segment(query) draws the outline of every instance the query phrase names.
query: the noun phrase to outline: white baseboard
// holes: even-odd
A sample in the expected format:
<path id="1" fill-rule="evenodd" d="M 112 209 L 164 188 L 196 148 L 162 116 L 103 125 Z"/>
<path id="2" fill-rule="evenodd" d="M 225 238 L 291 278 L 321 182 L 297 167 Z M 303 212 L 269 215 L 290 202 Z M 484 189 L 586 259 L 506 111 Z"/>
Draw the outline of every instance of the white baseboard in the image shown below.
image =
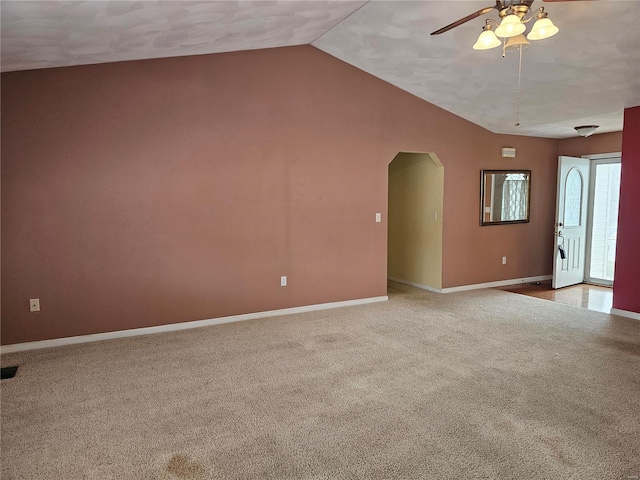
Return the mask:
<path id="1" fill-rule="evenodd" d="M 411 286 L 436 293 L 442 293 L 441 289 L 421 284 L 418 283 L 392 277 L 388 277 L 388 280 L 390 280 L 394 282 Z"/>
<path id="2" fill-rule="evenodd" d="M 633 312 L 619 309 L 615 308 L 610 309 L 610 314 L 620 316 L 637 320 L 640 320 L 640 313 Z"/>
<path id="3" fill-rule="evenodd" d="M 189 329 L 222 324 L 269 317 L 294 314 L 322 310 L 380 302 L 389 300 L 387 296 L 374 297 L 304 306 L 246 314 L 164 325 L 126 330 L 47 340 L 30 342 L 1 346 L 0 353 L 4 354 L 37 349 L 47 348 L 106 340 L 159 333 Z"/>
<path id="4" fill-rule="evenodd" d="M 451 293 L 470 290 L 489 288 L 512 285 L 523 283 L 530 283 L 544 281 L 552 279 L 552 275 L 545 275 L 541 276 L 529 277 L 522 278 L 498 281 L 444 288 L 440 289 L 416 283 L 390 277 L 388 279 L 398 283 L 404 284 L 437 293 Z"/>
<path id="5" fill-rule="evenodd" d="M 451 287 L 442 289 L 442 293 L 451 293 L 455 292 L 479 289 L 505 286 L 523 283 L 530 283 L 544 281 L 552 279 L 552 275 L 544 275 L 542 276 L 528 277 L 522 278 L 498 281 L 476 284 Z"/>

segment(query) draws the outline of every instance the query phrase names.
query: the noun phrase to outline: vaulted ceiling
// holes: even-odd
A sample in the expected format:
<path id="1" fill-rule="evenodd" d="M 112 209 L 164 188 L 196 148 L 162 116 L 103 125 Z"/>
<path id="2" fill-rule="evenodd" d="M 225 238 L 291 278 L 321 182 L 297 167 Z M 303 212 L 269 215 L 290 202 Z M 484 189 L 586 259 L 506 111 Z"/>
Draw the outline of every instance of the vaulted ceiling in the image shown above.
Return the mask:
<path id="1" fill-rule="evenodd" d="M 623 108 L 640 105 L 640 0 L 611 0 L 551 2 L 534 1 L 533 9 L 543 5 L 560 32 L 552 38 L 536 41 L 522 51 L 521 91 L 518 95 L 519 51 L 508 51 L 504 59 L 500 48 L 478 52 L 471 48 L 487 18 L 498 19 L 497 10 L 440 35 L 430 36 L 431 32 L 486 6 L 493 6 L 492 0 L 449 1 L 208 1 L 1 1 L 1 71 L 23 70 L 309 44 L 421 98 L 495 132 L 556 138 L 576 136 L 575 126 L 585 124 L 601 125 L 596 133 L 622 130 Z M 519 98 L 519 126 L 515 126 Z"/>

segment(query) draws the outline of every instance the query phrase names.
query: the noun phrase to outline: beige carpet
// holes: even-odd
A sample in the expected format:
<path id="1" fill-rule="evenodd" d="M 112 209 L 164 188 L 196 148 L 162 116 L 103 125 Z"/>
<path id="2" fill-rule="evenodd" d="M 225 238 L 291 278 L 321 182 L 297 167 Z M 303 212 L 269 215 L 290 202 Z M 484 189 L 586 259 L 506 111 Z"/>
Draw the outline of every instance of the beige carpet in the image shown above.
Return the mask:
<path id="1" fill-rule="evenodd" d="M 495 290 L 439 295 L 393 284 L 389 302 L 24 353 L 2 356 L 2 365 L 20 364 L 16 378 L 1 381 L 1 479 L 177 479 L 181 478 L 260 479 L 632 479 L 640 475 L 640 322 Z"/>

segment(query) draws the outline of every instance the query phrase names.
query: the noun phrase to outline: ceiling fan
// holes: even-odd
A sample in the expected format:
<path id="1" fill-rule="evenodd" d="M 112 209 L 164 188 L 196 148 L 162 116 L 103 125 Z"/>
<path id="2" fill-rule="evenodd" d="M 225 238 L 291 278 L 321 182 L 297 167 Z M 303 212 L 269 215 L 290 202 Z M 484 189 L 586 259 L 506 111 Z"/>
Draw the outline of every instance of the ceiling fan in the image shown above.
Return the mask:
<path id="1" fill-rule="evenodd" d="M 431 35 L 438 35 L 448 31 L 478 17 L 486 14 L 495 9 L 499 12 L 499 16 L 503 19 L 508 17 L 513 14 L 523 23 L 530 20 L 531 18 L 525 20 L 524 18 L 531 10 L 531 6 L 534 0 L 496 0 L 495 5 L 483 8 L 452 23 L 442 28 L 431 33 Z M 547 15 L 544 11 L 544 7 L 540 7 L 537 11 L 538 19 L 546 19 Z M 571 0 L 542 0 L 546 2 L 573 1 Z M 489 25 L 489 20 L 486 24 Z"/>
<path id="2" fill-rule="evenodd" d="M 503 57 L 505 57 L 507 49 L 519 49 L 518 86 L 516 104 L 516 126 L 519 126 L 522 59 L 522 49 L 531 44 L 527 40 L 539 40 L 548 38 L 558 33 L 559 29 L 552 23 L 543 7 L 533 10 L 531 6 L 534 0 L 496 0 L 495 5 L 483 8 L 436 31 L 430 35 L 439 35 L 496 9 L 502 22 L 499 23 L 492 19 L 487 19 L 482 32 L 473 46 L 473 50 L 488 50 L 503 45 Z M 535 17 L 536 21 L 530 31 L 525 38 L 526 24 Z M 569 0 L 543 0 L 547 1 L 571 1 Z M 505 39 L 504 44 L 498 37 Z"/>

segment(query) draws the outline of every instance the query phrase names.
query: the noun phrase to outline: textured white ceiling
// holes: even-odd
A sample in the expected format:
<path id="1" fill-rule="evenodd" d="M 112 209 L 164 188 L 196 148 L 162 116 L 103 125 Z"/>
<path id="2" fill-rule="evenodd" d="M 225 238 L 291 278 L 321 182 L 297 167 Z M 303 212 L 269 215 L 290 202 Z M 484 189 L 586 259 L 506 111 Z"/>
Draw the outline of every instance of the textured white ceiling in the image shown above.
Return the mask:
<path id="1" fill-rule="evenodd" d="M 1 1 L 2 71 L 19 70 L 212 53 L 309 44 L 366 2 L 362 1 L 157 1 L 25 1 Z"/>
<path id="2" fill-rule="evenodd" d="M 560 31 L 556 36 L 535 42 L 523 50 L 522 75 L 522 92 L 520 96 L 520 127 L 515 127 L 516 119 L 519 54 L 509 50 L 505 59 L 500 48 L 478 52 L 471 48 L 487 18 L 500 19 L 495 11 L 440 35 L 430 37 L 431 32 L 492 3 L 486 1 L 372 2 L 312 44 L 317 47 L 355 66 L 494 132 L 560 138 L 577 135 L 573 127 L 585 124 L 601 125 L 596 133 L 621 130 L 623 109 L 640 104 L 640 1 L 579 1 L 556 3 L 534 2 L 533 7 L 543 6 Z"/>
<path id="3" fill-rule="evenodd" d="M 561 32 L 553 38 L 536 42 L 523 51 L 520 127 L 515 127 L 517 90 L 518 54 L 512 51 L 502 58 L 500 49 L 474 52 L 471 48 L 486 18 L 498 19 L 496 11 L 436 37 L 431 32 L 485 6 L 493 5 L 493 0 L 449 1 L 228 1 L 206 2 L 178 1 L 1 1 L 1 71 L 8 71 L 297 45 L 309 43 L 328 53 L 428 101 L 495 132 L 561 138 L 577 135 L 572 127 L 582 124 L 600 124 L 596 133 L 621 130 L 623 108 L 640 105 L 640 0 L 613 0 L 534 3 L 534 7 L 544 6 Z"/>

